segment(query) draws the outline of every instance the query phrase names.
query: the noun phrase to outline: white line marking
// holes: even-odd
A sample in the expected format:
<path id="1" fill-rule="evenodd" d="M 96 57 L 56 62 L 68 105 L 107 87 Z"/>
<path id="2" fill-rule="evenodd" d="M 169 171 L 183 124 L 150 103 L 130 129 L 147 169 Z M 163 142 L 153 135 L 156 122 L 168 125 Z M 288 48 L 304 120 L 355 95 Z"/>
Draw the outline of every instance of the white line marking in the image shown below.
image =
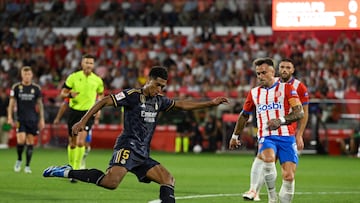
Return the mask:
<path id="1" fill-rule="evenodd" d="M 174 198 L 177 200 L 184 199 L 195 199 L 212 197 L 216 197 L 233 196 L 242 196 L 242 194 L 206 194 L 204 195 L 192 195 L 188 196 L 178 197 Z M 356 194 L 360 194 L 360 191 L 349 191 L 345 192 L 295 192 L 295 195 L 314 195 L 312 194 L 321 195 L 325 195 L 334 194 L 341 195 Z M 152 200 L 147 203 L 160 203 L 162 202 L 158 199 L 154 200 Z M 265 193 L 260 193 L 263 195 L 265 195 Z"/>

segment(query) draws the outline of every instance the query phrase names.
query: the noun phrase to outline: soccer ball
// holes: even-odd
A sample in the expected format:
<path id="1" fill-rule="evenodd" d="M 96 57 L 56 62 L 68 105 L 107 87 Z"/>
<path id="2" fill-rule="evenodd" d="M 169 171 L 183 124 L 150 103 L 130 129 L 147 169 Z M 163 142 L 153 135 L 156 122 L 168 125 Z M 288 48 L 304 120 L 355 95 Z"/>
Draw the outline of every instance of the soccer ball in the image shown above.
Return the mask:
<path id="1" fill-rule="evenodd" d="M 201 153 L 202 152 L 202 148 L 200 144 L 199 146 L 198 144 L 193 147 L 193 152 L 196 153 Z"/>

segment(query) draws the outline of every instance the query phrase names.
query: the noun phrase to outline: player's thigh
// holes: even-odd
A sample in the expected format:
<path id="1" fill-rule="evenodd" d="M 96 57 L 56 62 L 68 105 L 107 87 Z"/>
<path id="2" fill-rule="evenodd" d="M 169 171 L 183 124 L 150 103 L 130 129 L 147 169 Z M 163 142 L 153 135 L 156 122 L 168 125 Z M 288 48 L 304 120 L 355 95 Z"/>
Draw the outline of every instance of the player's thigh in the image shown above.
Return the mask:
<path id="1" fill-rule="evenodd" d="M 160 184 L 174 185 L 175 183 L 175 181 L 173 177 L 167 169 L 160 164 L 156 165 L 147 171 L 146 176 L 151 180 Z"/>
<path id="2" fill-rule="evenodd" d="M 26 140 L 26 133 L 24 132 L 18 132 L 17 134 L 16 132 L 17 142 L 17 143 L 24 144 Z"/>
<path id="3" fill-rule="evenodd" d="M 271 137 L 264 137 L 259 140 L 259 151 L 261 159 L 266 162 L 275 162 L 277 151 L 276 143 L 273 141 Z"/>

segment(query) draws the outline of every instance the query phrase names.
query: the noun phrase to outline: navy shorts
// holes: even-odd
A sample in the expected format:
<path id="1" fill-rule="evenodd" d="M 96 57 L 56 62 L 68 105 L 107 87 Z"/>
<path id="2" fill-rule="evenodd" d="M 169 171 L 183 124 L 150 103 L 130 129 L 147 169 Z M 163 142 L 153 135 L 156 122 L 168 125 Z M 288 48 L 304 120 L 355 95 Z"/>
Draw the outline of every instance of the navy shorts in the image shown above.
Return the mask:
<path id="1" fill-rule="evenodd" d="M 38 121 L 18 121 L 17 124 L 17 131 L 18 133 L 25 132 L 27 134 L 31 134 L 35 136 L 37 136 L 39 134 L 38 125 Z"/>
<path id="2" fill-rule="evenodd" d="M 129 147 L 123 146 L 125 147 L 122 147 L 118 150 L 115 149 L 109 164 L 109 168 L 113 166 L 120 166 L 124 167 L 129 171 L 137 176 L 139 182 L 149 183 L 152 181 L 146 177 L 146 174 L 148 170 L 149 170 L 160 163 L 153 159 L 149 157 L 144 157 L 140 156 L 137 154 Z"/>

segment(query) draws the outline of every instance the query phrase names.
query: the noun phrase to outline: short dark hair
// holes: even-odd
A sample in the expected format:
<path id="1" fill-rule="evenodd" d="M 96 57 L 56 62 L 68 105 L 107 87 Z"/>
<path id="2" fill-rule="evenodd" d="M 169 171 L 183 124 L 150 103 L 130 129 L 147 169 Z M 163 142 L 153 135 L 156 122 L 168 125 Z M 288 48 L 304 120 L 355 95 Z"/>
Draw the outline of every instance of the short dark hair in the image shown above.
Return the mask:
<path id="1" fill-rule="evenodd" d="M 294 65 L 294 61 L 292 59 L 288 58 L 283 58 L 283 59 L 279 61 L 281 62 L 289 62 Z"/>
<path id="2" fill-rule="evenodd" d="M 84 54 L 82 57 L 82 59 L 86 59 L 84 58 L 89 59 L 94 59 L 95 61 L 95 56 L 94 56 L 90 54 Z"/>
<path id="3" fill-rule="evenodd" d="M 152 79 L 157 79 L 159 77 L 165 80 L 169 79 L 168 78 L 168 73 L 166 68 L 161 66 L 154 66 L 151 70 L 149 74 L 149 77 Z"/>
<path id="4" fill-rule="evenodd" d="M 256 66 L 254 67 L 259 66 L 263 64 L 266 64 L 275 68 L 274 64 L 275 64 L 273 60 L 274 59 L 272 59 L 268 57 L 266 58 L 259 58 L 255 60 L 254 59 L 253 65 Z"/>

